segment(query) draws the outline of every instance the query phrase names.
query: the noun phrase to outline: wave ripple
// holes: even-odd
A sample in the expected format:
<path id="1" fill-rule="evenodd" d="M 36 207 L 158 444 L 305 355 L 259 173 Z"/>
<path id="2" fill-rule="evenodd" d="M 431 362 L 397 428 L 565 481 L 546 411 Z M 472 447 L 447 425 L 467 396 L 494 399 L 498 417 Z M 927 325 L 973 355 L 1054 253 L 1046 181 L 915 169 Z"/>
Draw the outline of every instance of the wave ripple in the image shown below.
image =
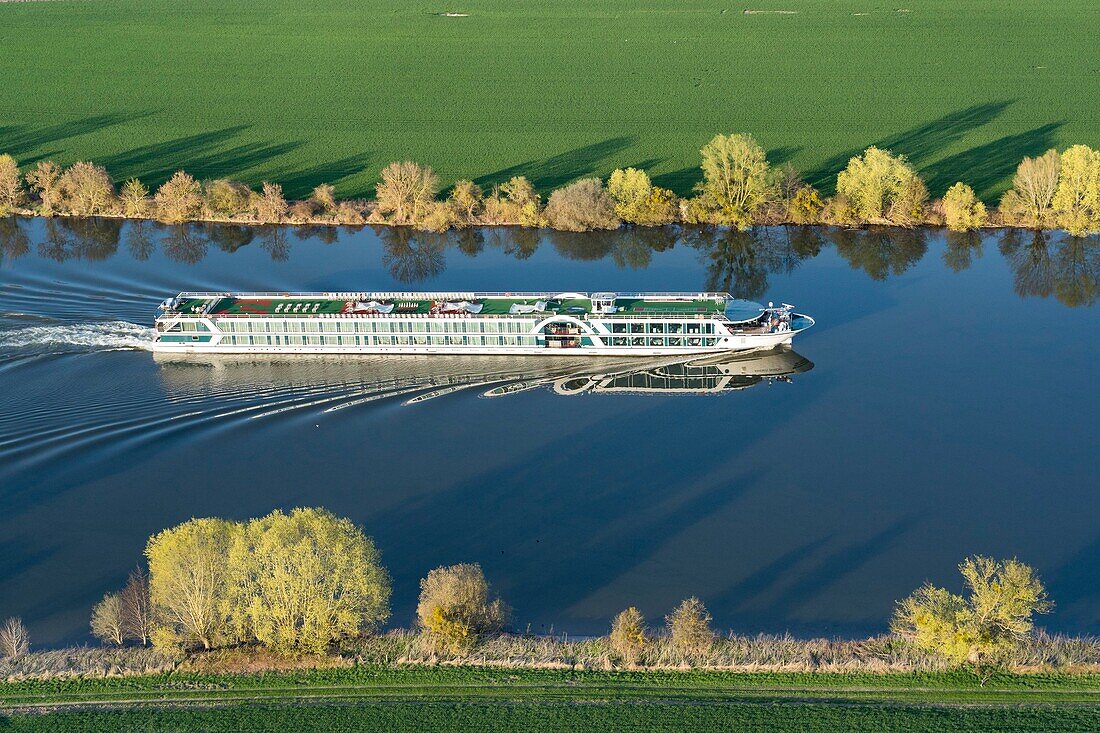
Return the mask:
<path id="1" fill-rule="evenodd" d="M 0 330 L 0 349 L 24 352 L 78 352 L 136 350 L 151 350 L 154 334 L 154 329 L 125 321 L 105 321 L 71 324 L 21 327 L 8 330 Z"/>

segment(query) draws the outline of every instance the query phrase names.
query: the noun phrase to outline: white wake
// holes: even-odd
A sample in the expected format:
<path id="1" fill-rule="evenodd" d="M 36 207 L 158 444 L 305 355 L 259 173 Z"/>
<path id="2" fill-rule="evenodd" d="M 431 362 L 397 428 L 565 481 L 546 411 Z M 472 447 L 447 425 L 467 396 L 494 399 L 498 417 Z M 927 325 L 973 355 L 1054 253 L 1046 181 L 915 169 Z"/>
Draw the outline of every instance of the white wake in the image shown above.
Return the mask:
<path id="1" fill-rule="evenodd" d="M 153 341 L 154 329 L 123 321 L 105 321 L 60 325 L 24 327 L 0 331 L 0 350 L 51 350 L 78 351 L 149 350 Z"/>

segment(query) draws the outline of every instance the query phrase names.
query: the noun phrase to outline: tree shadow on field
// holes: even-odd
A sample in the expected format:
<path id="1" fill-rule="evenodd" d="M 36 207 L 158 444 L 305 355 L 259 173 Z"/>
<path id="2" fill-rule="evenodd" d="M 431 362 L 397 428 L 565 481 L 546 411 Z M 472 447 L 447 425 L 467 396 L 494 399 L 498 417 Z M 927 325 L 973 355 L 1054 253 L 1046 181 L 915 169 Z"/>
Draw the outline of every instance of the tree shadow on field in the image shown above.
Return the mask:
<path id="1" fill-rule="evenodd" d="M 321 184 L 334 184 L 353 175 L 360 174 L 371 165 L 373 154 L 368 152 L 360 154 L 348 156 L 307 169 L 287 169 L 282 172 L 272 174 L 271 180 L 282 184 L 285 195 L 290 198 L 303 198 L 309 195 L 315 187 Z M 348 197 L 359 198 L 370 196 L 374 194 L 372 190 L 354 190 L 346 193 Z"/>
<path id="2" fill-rule="evenodd" d="M 115 113 L 96 115 L 45 126 L 35 127 L 24 125 L 0 126 L 0 153 L 7 153 L 16 158 L 21 165 L 33 164 L 63 152 L 58 150 L 39 150 L 57 142 L 71 138 L 93 133 L 105 128 L 126 123 L 149 116 L 151 112 L 125 114 Z M 33 151 L 38 151 L 36 155 L 29 157 L 23 157 Z"/>
<path id="3" fill-rule="evenodd" d="M 932 192 L 942 192 L 958 181 L 963 181 L 971 186 L 980 198 L 986 201 L 992 201 L 1004 191 L 1003 181 L 1013 172 L 1024 157 L 1035 157 L 1056 146 L 1055 133 L 1064 123 L 1049 123 L 1025 132 L 1004 137 L 948 157 L 928 167 L 925 172 L 926 183 Z"/>
<path id="4" fill-rule="evenodd" d="M 1001 115 L 1016 100 L 1004 100 L 972 106 L 952 113 L 897 134 L 874 141 L 867 144 L 906 155 L 918 170 L 924 171 L 928 167 L 927 162 L 975 130 L 988 124 Z M 850 158 L 863 152 L 862 148 L 848 151 L 830 158 L 813 171 L 806 173 L 806 181 L 828 194 L 834 193 L 836 174 L 846 166 Z M 991 166 L 986 168 L 986 180 L 996 181 L 1008 174 L 1020 159 L 1016 159 L 1009 168 Z M 958 165 L 942 169 L 938 163 L 936 167 L 940 170 L 938 181 L 954 176 L 952 183 L 960 178 L 965 178 L 967 171 L 958 169 Z M 932 195 L 941 195 L 942 191 L 930 185 Z"/>
<path id="5" fill-rule="evenodd" d="M 475 182 L 484 187 L 490 187 L 503 182 L 515 176 L 526 176 L 538 190 L 547 191 L 556 188 L 569 181 L 594 173 L 600 163 L 610 156 L 628 148 L 635 141 L 634 137 L 620 136 L 581 147 L 541 160 L 524 162 L 477 178 Z"/>
<path id="6" fill-rule="evenodd" d="M 231 141 L 249 128 L 245 124 L 141 146 L 100 161 L 118 181 L 138 175 L 149 188 L 156 188 L 178 170 L 185 170 L 197 179 L 206 179 L 235 176 L 299 148 L 300 142 L 269 144 L 251 142 L 231 145 Z"/>

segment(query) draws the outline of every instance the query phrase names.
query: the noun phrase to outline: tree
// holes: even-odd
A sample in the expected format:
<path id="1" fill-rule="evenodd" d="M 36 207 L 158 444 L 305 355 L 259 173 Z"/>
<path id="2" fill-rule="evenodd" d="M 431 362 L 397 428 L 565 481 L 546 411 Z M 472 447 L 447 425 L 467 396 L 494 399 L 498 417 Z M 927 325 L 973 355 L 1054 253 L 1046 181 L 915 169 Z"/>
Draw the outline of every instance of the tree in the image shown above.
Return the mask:
<path id="1" fill-rule="evenodd" d="M 858 219 L 863 222 L 885 222 L 908 225 L 919 217 L 927 198 L 927 189 L 904 157 L 872 146 L 863 153 L 850 159 L 845 169 L 837 175 L 837 192 L 846 198 Z"/>
<path id="2" fill-rule="evenodd" d="M 474 221 L 482 205 L 483 191 L 477 184 L 470 180 L 463 179 L 456 182 L 453 187 L 450 196 L 450 202 L 455 211 L 467 223 Z"/>
<path id="3" fill-rule="evenodd" d="M 154 197 L 158 219 L 170 223 L 178 223 L 193 220 L 200 211 L 203 202 L 199 183 L 191 176 L 183 171 L 178 171 L 158 189 Z"/>
<path id="4" fill-rule="evenodd" d="M 88 162 L 77 162 L 63 172 L 58 181 L 58 190 L 61 208 L 70 214 L 78 216 L 90 216 L 107 213 L 115 199 L 114 182 L 104 167 Z"/>
<path id="5" fill-rule="evenodd" d="M 891 626 L 894 632 L 924 651 L 939 654 L 957 664 L 972 663 L 979 672 L 1026 638 L 1034 627 L 1033 614 L 1048 612 L 1052 607 L 1045 590 L 1032 568 L 1016 560 L 998 561 L 982 556 L 966 558 L 959 566 L 968 594 L 967 598 L 927 583 L 898 604 Z"/>
<path id="6" fill-rule="evenodd" d="M 724 135 L 718 134 L 701 150 L 703 179 L 696 187 L 702 206 L 712 212 L 713 223 L 731 225 L 743 230 L 750 226 L 758 209 L 773 199 L 776 193 L 776 181 L 763 149 L 751 135 L 743 134 Z"/>
<path id="7" fill-rule="evenodd" d="M 13 617 L 7 619 L 0 627 L 0 658 L 15 658 L 26 654 L 29 649 L 29 634 L 21 619 Z"/>
<path id="8" fill-rule="evenodd" d="M 976 196 L 972 188 L 964 183 L 958 182 L 948 189 L 943 200 L 944 216 L 948 228 L 953 231 L 967 231 L 980 228 L 986 223 L 988 217 L 985 205 Z"/>
<path id="9" fill-rule="evenodd" d="M 313 190 L 309 200 L 314 204 L 323 212 L 327 214 L 331 214 L 335 212 L 338 206 L 335 197 L 335 190 L 333 185 L 327 183 L 318 185 Z"/>
<path id="10" fill-rule="evenodd" d="M 1057 215 L 1059 225 L 1073 236 L 1081 236 L 1100 232 L 1100 152 L 1083 145 L 1073 145 L 1062 153 L 1058 185 L 1050 204 Z"/>
<path id="11" fill-rule="evenodd" d="M 126 585 L 120 593 L 122 608 L 123 627 L 122 631 L 124 637 L 140 641 L 144 647 L 149 643 L 151 632 L 151 614 L 152 608 L 148 577 L 140 568 L 136 568 L 130 574 Z"/>
<path id="12" fill-rule="evenodd" d="M 41 213 L 47 216 L 52 215 L 57 209 L 59 202 L 59 193 L 58 188 L 62 170 L 56 163 L 47 160 L 38 162 L 35 168 L 26 174 L 26 180 L 32 191 L 36 193 L 39 199 Z"/>
<path id="13" fill-rule="evenodd" d="M 151 537 L 145 551 L 149 564 L 150 594 L 155 620 L 152 638 L 155 646 L 170 648 L 198 643 L 208 650 L 225 639 L 227 628 L 224 612 L 224 605 L 228 590 L 228 551 L 240 529 L 239 525 L 215 517 L 191 520 Z"/>
<path id="14" fill-rule="evenodd" d="M 339 518 L 322 509 L 298 508 L 288 514 L 278 511 L 251 521 L 235 537 L 228 556 L 230 583 L 226 615 L 231 618 L 239 639 L 254 637 L 270 649 L 282 652 L 325 653 L 335 642 L 371 631 L 389 617 L 390 581 L 372 541 L 348 519 Z"/>
<path id="15" fill-rule="evenodd" d="M 390 216 L 395 224 L 406 224 L 413 223 L 424 214 L 430 202 L 434 200 L 439 188 L 439 179 L 431 168 L 411 161 L 389 163 L 381 172 L 381 180 L 376 187 L 377 206 L 379 213 Z"/>
<path id="16" fill-rule="evenodd" d="M 483 201 L 484 218 L 490 223 L 499 224 L 517 224 L 521 226 L 539 227 L 545 224 L 541 208 L 541 199 L 531 182 L 525 176 L 516 176 L 494 188 L 490 196 Z"/>
<path id="17" fill-rule="evenodd" d="M 554 191 L 549 198 L 544 214 L 550 226 L 559 230 L 572 231 L 589 231 L 595 229 L 615 229 L 621 225 L 621 220 L 615 210 L 615 202 L 608 194 L 599 178 L 590 178 L 577 181 Z"/>
<path id="18" fill-rule="evenodd" d="M 114 644 L 119 646 L 123 645 L 124 635 L 123 630 L 124 626 L 123 607 L 120 593 L 107 593 L 102 600 L 93 607 L 91 619 L 91 630 L 93 635 L 105 643 Z"/>
<path id="19" fill-rule="evenodd" d="M 130 178 L 122 186 L 119 193 L 119 202 L 122 214 L 128 218 L 141 218 L 148 213 L 150 203 L 148 189 L 138 178 Z"/>
<path id="20" fill-rule="evenodd" d="M 11 155 L 3 153 L 0 157 L 0 216 L 6 216 L 25 203 L 25 192 L 17 163 Z"/>
<path id="21" fill-rule="evenodd" d="M 1012 188 L 1004 194 L 1000 202 L 1000 210 L 1007 223 L 1039 228 L 1050 222 L 1053 215 L 1052 204 L 1058 186 L 1061 163 L 1059 153 L 1051 148 L 1041 156 L 1035 158 L 1027 157 L 1020 163 L 1014 176 Z"/>
<path id="22" fill-rule="evenodd" d="M 648 640 L 644 617 L 636 607 L 630 607 L 620 613 L 613 619 L 609 642 L 613 651 L 629 664 L 635 664 L 640 659 Z"/>
<path id="23" fill-rule="evenodd" d="M 264 182 L 262 186 L 262 192 L 258 194 L 252 193 L 251 198 L 251 207 L 254 215 L 261 223 L 277 224 L 286 216 L 289 207 L 283 195 L 281 185 Z"/>
<path id="24" fill-rule="evenodd" d="M 417 608 L 417 615 L 420 625 L 429 636 L 441 641 L 455 651 L 467 649 L 483 636 L 498 632 L 507 621 L 508 611 L 500 599 L 489 600 L 490 589 L 479 564 L 459 564 L 433 569 L 420 583 L 421 590 Z"/>
<path id="25" fill-rule="evenodd" d="M 665 621 L 673 648 L 684 656 L 698 655 L 707 650 L 713 642 L 714 634 L 710 627 L 711 615 L 698 597 L 690 597 L 684 601 L 666 617 Z"/>

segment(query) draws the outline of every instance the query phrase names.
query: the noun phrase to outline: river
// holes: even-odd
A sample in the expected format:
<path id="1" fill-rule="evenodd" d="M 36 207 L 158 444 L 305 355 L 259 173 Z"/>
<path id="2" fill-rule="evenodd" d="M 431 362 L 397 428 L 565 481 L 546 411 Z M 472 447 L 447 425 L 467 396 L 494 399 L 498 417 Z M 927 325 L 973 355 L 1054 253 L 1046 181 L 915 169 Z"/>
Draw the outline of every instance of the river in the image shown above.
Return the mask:
<path id="1" fill-rule="evenodd" d="M 1099 372 L 1100 240 L 1015 232 L 957 235 L 921 230 L 764 229 L 749 233 L 674 229 L 576 234 L 489 229 L 436 235 L 389 229 L 170 227 L 116 222 L 0 219 L 0 617 L 23 616 L 37 645 L 85 642 L 91 604 L 123 583 L 150 534 L 194 516 L 253 517 L 278 508 L 320 505 L 356 521 L 375 539 L 394 581 L 393 625 L 411 623 L 419 578 L 441 563 L 480 562 L 522 630 L 601 634 L 617 611 L 635 604 L 655 623 L 686 595 L 703 598 L 721 629 L 802 635 L 860 635 L 885 631 L 894 603 L 926 580 L 960 589 L 955 565 L 971 552 L 1017 557 L 1037 567 L 1058 607 L 1039 624 L 1057 632 L 1096 632 L 1100 619 Z M 723 290 L 740 297 L 794 303 L 819 324 L 796 340 L 794 352 L 690 365 L 475 359 L 285 358 L 164 360 L 146 350 L 156 303 L 181 290 L 367 290 Z"/>

